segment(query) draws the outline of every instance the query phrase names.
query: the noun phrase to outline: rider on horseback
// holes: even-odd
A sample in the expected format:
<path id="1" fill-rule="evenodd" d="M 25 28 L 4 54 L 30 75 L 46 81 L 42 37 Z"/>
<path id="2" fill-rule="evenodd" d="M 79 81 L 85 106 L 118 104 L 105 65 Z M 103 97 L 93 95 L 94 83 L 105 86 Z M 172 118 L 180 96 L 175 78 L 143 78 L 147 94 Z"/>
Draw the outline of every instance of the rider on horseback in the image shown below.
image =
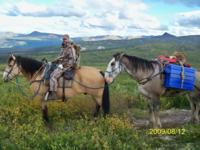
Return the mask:
<path id="1" fill-rule="evenodd" d="M 57 81 L 60 76 L 67 70 L 69 70 L 73 68 L 76 64 L 76 52 L 74 47 L 70 41 L 70 39 L 69 35 L 64 35 L 63 38 L 62 46 L 61 47 L 61 51 L 59 55 L 54 62 L 57 62 L 59 64 L 57 68 L 51 73 L 50 78 L 50 88 L 48 93 L 46 94 L 45 99 L 48 100 L 56 99 L 57 98 L 56 93 L 58 86 L 58 81 Z"/>

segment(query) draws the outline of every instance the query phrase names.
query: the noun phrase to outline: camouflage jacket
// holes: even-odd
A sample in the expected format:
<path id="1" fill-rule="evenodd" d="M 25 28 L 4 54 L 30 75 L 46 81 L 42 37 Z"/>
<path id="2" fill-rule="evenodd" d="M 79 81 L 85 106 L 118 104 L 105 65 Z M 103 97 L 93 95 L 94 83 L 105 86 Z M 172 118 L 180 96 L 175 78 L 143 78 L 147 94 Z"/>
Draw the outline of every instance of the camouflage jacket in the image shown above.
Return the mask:
<path id="1" fill-rule="evenodd" d="M 59 63 L 63 65 L 65 67 L 71 66 L 71 67 L 75 65 L 76 61 L 76 55 L 74 47 L 70 44 L 69 44 L 65 46 L 63 46 L 61 47 L 61 51 L 58 58 L 59 59 Z"/>

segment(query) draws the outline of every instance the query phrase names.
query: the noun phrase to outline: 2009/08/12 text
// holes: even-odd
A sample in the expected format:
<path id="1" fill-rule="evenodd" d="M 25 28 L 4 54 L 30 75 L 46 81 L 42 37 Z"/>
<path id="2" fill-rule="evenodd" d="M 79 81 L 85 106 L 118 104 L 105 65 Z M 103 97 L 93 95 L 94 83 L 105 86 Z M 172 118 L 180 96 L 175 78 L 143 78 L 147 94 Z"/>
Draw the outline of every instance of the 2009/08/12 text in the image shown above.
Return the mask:
<path id="1" fill-rule="evenodd" d="M 164 129 L 148 129 L 146 133 L 149 135 L 175 135 L 179 134 L 180 135 L 184 135 L 186 133 L 186 129 L 184 128 L 166 128 Z"/>

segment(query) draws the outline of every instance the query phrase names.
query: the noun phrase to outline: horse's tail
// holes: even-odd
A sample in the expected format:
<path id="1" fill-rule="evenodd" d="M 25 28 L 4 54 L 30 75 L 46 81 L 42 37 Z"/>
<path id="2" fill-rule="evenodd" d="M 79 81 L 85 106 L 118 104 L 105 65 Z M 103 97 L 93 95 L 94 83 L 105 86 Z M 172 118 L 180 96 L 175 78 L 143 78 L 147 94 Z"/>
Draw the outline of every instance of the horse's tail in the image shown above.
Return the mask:
<path id="1" fill-rule="evenodd" d="M 105 80 L 104 90 L 103 91 L 102 102 L 102 106 L 104 113 L 105 114 L 109 114 L 110 110 L 110 103 L 109 90 L 109 86 L 107 82 Z M 104 73 L 102 72 L 101 73 L 104 77 Z"/>
<path id="2" fill-rule="evenodd" d="M 105 81 L 104 89 L 103 93 L 102 102 L 102 107 L 105 114 L 109 114 L 110 110 L 110 103 L 109 90 L 109 86 L 107 82 Z"/>

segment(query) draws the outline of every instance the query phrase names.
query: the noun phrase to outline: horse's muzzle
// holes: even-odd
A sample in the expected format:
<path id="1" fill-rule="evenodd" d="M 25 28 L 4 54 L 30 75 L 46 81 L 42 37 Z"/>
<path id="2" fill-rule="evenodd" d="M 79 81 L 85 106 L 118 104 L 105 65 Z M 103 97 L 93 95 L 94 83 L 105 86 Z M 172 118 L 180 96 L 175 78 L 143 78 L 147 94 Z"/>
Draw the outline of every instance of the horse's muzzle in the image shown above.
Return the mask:
<path id="1" fill-rule="evenodd" d="M 105 77 L 106 82 L 109 84 L 113 82 L 113 78 L 111 77 Z"/>
<path id="2" fill-rule="evenodd" d="M 6 82 L 10 81 L 9 80 L 8 78 L 4 78 L 3 76 L 3 81 Z"/>
<path id="3" fill-rule="evenodd" d="M 7 74 L 7 72 L 4 72 L 3 74 L 3 78 L 2 78 L 4 82 L 8 82 L 10 80 Z"/>

